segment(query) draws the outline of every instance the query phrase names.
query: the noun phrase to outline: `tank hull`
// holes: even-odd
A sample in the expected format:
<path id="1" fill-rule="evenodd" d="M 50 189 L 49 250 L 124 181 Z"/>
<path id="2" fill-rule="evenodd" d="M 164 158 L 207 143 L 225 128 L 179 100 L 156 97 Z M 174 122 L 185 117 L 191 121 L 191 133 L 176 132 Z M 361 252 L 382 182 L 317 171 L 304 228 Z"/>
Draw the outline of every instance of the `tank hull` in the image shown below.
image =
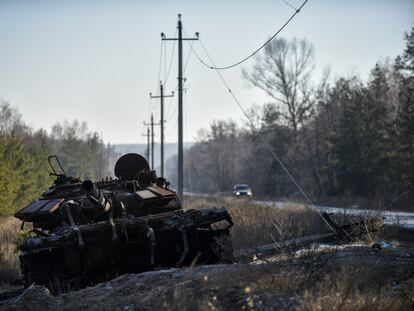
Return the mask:
<path id="1" fill-rule="evenodd" d="M 177 211 L 132 218 L 124 218 L 71 227 L 62 228 L 57 232 L 46 235 L 29 238 L 21 245 L 22 254 L 20 258 L 21 267 L 27 287 L 33 283 L 45 285 L 54 295 L 96 284 L 113 278 L 126 273 L 138 273 L 155 269 L 185 266 L 191 266 L 197 264 L 229 263 L 233 261 L 229 229 L 232 224 L 230 216 L 224 208 L 197 210 Z"/>

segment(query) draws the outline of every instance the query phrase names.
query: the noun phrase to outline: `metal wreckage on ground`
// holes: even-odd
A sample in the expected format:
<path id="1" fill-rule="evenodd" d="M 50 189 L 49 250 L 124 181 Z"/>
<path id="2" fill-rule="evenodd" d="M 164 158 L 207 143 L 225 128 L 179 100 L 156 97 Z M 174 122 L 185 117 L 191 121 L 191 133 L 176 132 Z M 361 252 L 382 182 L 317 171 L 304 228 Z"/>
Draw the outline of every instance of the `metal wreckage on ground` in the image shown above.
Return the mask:
<path id="1" fill-rule="evenodd" d="M 33 228 L 20 247 L 22 254 L 20 258 L 21 268 L 26 287 L 34 283 L 46 285 L 55 295 L 109 280 L 123 273 L 137 273 L 164 267 L 176 267 L 201 263 L 207 264 L 233 262 L 233 257 L 229 229 L 233 224 L 230 215 L 225 208 L 220 208 L 197 210 L 183 210 L 175 193 L 168 188 L 168 184 L 164 178 L 157 178 L 155 172 L 150 170 L 148 163 L 143 157 L 137 154 L 126 154 L 119 159 L 115 166 L 115 175 L 118 179 L 95 182 L 88 180 L 83 181 L 66 175 L 56 156 L 48 157 L 56 180 L 49 190 L 43 193 L 42 197 L 16 213 L 15 217 L 32 224 Z"/>

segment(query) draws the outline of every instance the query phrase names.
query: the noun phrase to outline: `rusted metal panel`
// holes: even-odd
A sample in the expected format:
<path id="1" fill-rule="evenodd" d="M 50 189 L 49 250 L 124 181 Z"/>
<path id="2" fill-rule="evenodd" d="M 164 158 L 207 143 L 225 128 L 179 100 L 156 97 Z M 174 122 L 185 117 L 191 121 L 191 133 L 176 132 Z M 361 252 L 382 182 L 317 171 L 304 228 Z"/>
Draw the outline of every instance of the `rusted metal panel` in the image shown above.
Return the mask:
<path id="1" fill-rule="evenodd" d="M 13 215 L 17 218 L 21 220 L 32 222 L 34 218 L 38 216 L 43 215 L 54 212 L 55 211 L 59 208 L 60 204 L 63 200 L 64 199 L 51 199 L 47 200 L 43 199 L 41 199 L 31 203 L 27 206 L 19 211 Z"/>

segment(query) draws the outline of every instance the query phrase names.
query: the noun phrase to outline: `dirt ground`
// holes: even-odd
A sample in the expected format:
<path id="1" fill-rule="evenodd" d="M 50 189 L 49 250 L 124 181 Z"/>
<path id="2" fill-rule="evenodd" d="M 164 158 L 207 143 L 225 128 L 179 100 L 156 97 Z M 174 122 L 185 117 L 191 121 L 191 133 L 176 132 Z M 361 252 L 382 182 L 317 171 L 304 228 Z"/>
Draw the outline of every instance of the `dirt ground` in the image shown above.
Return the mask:
<path id="1" fill-rule="evenodd" d="M 184 268 L 154 271 L 136 275 L 128 274 L 106 283 L 56 297 L 51 296 L 46 288 L 38 286 L 33 286 L 16 296 L 0 303 L 0 310 L 167 310 L 353 310 L 413 310 L 414 306 L 414 232 L 401 230 L 388 237 L 392 240 L 399 236 L 399 242 L 393 242 L 391 247 L 375 251 L 368 245 L 360 243 L 337 246 L 315 244 L 310 248 L 288 254 L 276 255 L 271 253 L 261 257 L 253 256 L 251 263 L 223 265 L 200 266 L 193 268 Z"/>

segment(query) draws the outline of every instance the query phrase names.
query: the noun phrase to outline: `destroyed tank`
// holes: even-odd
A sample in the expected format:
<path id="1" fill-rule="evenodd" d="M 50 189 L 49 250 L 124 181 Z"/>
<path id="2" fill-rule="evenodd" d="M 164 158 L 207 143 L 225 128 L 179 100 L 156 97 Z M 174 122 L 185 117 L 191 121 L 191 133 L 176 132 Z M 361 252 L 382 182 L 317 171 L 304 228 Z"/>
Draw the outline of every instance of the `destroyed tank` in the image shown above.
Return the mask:
<path id="1" fill-rule="evenodd" d="M 22 220 L 22 229 L 26 223 L 32 223 L 32 228 L 21 244 L 20 265 L 26 288 L 34 283 L 44 285 L 55 295 L 106 281 L 126 273 L 138 273 L 151 270 L 200 264 L 228 263 L 233 260 L 229 229 L 233 224 L 230 215 L 225 208 L 214 208 L 184 210 L 175 192 L 169 189 L 167 181 L 163 177 L 157 178 L 155 171 L 150 170 L 148 163 L 141 155 L 131 153 L 120 157 L 115 166 L 115 179 L 109 178 L 96 182 L 67 176 L 57 157 L 53 156 L 48 158 L 55 180 L 52 186 L 38 199 L 16 213 L 15 217 Z"/>

